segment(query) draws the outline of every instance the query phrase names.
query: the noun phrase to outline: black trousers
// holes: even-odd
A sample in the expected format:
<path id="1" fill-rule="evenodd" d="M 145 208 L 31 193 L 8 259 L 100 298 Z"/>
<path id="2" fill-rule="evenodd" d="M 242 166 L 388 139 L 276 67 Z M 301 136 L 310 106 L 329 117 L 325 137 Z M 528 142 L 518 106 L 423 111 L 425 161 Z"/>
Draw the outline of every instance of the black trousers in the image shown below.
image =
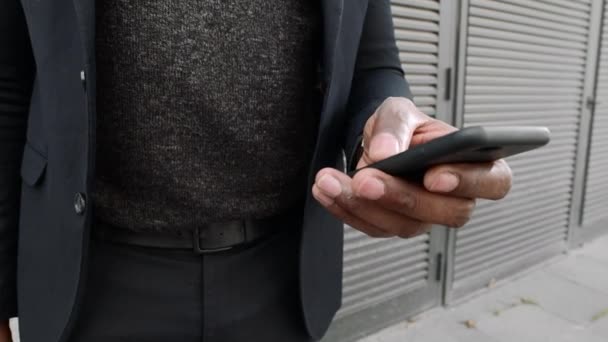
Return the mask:
<path id="1" fill-rule="evenodd" d="M 214 254 L 198 255 L 191 251 L 148 248 L 94 241 L 92 243 L 83 299 L 70 342 L 94 342 L 133 341 L 143 342 L 236 341 L 312 341 L 306 333 L 300 311 L 297 281 L 298 239 L 295 233 L 284 231 L 248 247 Z"/>

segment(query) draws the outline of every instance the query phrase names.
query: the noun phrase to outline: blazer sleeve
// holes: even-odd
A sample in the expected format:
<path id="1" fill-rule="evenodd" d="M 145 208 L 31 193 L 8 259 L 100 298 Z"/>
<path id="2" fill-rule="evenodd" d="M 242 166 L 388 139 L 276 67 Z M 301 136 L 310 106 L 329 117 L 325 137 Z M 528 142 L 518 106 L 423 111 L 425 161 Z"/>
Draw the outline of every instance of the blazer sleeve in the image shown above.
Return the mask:
<path id="1" fill-rule="evenodd" d="M 413 98 L 401 66 L 398 49 L 396 45 L 390 4 L 390 0 L 369 0 L 368 7 L 358 51 L 354 75 L 347 110 L 350 115 L 345 136 L 344 148 L 348 156 L 354 156 L 361 139 L 362 132 L 366 122 L 384 100 L 389 97 L 402 97 Z M 349 170 L 353 161 L 351 157 L 349 161 Z"/>
<path id="2" fill-rule="evenodd" d="M 34 65 L 29 36 L 22 7 L 19 0 L 0 0 L 0 322 L 17 315 L 16 275 L 18 226 L 21 180 L 19 174 L 22 155 L 26 138 L 26 128 L 34 71 Z"/>

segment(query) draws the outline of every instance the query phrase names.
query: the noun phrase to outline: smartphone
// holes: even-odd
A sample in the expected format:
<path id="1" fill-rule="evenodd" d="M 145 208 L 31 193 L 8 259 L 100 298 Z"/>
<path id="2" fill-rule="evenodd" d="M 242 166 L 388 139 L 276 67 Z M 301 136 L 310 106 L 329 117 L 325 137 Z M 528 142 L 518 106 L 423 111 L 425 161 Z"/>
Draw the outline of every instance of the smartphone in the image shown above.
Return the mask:
<path id="1" fill-rule="evenodd" d="M 545 127 L 528 126 L 516 127 L 490 127 L 475 126 L 462 129 L 442 137 L 437 138 L 424 144 L 418 145 L 398 154 L 365 167 L 366 168 L 375 168 L 391 175 L 401 177 L 415 181 L 422 181 L 425 171 L 434 165 L 450 163 L 468 163 L 489 162 L 535 149 L 546 145 L 550 140 L 550 131 Z M 350 172 L 351 177 L 361 169 Z"/>

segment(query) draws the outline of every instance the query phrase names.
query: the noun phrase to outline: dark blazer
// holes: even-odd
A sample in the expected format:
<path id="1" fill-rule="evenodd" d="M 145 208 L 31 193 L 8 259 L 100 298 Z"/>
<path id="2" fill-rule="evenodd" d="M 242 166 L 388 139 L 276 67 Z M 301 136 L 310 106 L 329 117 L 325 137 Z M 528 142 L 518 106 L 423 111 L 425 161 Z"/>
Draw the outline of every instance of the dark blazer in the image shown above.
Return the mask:
<path id="1" fill-rule="evenodd" d="M 65 341 L 78 314 L 89 242 L 91 211 L 86 201 L 92 189 L 95 166 L 95 76 L 94 0 L 0 0 L 0 320 L 19 315 L 22 341 Z M 320 168 L 329 166 L 336 167 L 343 151 L 352 151 L 366 121 L 380 103 L 389 96 L 410 96 L 400 63 L 394 37 L 389 0 L 322 0 L 324 39 L 320 78 L 324 95 L 316 147 L 309 175 L 310 183 Z M 300 273 L 301 299 L 306 326 L 311 336 L 321 338 L 341 303 L 341 288 L 343 233 L 342 224 L 332 217 L 308 195 L 302 232 Z"/>

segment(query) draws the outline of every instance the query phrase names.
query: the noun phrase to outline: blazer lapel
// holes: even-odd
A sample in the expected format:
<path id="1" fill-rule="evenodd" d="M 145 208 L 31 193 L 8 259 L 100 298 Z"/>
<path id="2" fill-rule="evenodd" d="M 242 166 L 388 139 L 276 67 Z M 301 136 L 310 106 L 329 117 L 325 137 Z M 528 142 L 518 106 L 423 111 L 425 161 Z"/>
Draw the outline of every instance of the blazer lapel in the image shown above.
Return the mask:
<path id="1" fill-rule="evenodd" d="M 323 61 L 325 78 L 330 84 L 335 64 L 336 48 L 338 44 L 338 40 L 341 29 L 344 9 L 344 0 L 321 0 L 322 4 L 323 25 L 324 29 L 323 40 Z"/>
<path id="2" fill-rule="evenodd" d="M 94 55 L 95 27 L 95 0 L 72 0 L 76 14 L 79 29 L 84 49 L 85 57 L 89 63 Z M 107 0 L 98 0 L 102 2 Z"/>

